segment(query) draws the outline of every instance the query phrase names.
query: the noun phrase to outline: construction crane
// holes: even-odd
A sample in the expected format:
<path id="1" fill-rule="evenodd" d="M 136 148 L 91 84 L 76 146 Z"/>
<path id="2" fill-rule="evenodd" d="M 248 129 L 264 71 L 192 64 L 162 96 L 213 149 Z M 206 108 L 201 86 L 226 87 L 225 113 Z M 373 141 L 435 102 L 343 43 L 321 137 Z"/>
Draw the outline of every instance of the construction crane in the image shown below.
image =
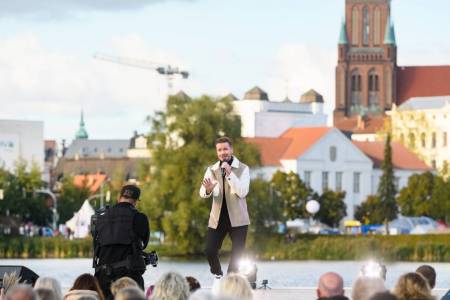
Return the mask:
<path id="1" fill-rule="evenodd" d="M 181 70 L 180 68 L 169 65 L 164 66 L 160 64 L 145 60 L 141 59 L 128 58 L 124 57 L 119 57 L 100 53 L 97 53 L 92 56 L 96 59 L 133 67 L 152 70 L 156 71 L 159 74 L 167 78 L 168 89 L 168 93 L 172 95 L 173 89 L 173 80 L 175 75 L 180 75 L 182 79 L 187 79 L 189 76 L 189 72 L 185 70 Z"/>

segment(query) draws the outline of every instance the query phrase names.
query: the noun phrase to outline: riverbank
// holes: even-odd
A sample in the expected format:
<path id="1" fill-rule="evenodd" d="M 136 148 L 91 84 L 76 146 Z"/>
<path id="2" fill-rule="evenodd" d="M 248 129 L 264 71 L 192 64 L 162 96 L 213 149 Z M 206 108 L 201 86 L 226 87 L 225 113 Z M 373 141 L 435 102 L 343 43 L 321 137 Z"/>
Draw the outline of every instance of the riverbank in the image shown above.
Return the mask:
<path id="1" fill-rule="evenodd" d="M 293 240 L 287 241 L 282 237 L 278 236 L 257 240 L 249 239 L 247 250 L 260 260 L 362 260 L 371 257 L 377 257 L 387 261 L 424 262 L 450 262 L 450 235 L 411 235 L 389 236 L 334 236 L 302 235 Z M 87 258 L 92 257 L 92 242 L 91 238 L 76 240 L 69 240 L 61 238 L 37 237 L 32 238 L 16 237 L 12 238 L 4 237 L 0 241 L 0 258 Z M 150 245 L 147 250 L 156 250 L 160 256 L 167 257 L 188 258 L 186 254 L 178 251 L 176 245 Z M 225 242 L 224 250 L 230 249 L 230 242 Z M 202 256 L 202 252 L 189 256 L 190 259 L 196 256 Z"/>

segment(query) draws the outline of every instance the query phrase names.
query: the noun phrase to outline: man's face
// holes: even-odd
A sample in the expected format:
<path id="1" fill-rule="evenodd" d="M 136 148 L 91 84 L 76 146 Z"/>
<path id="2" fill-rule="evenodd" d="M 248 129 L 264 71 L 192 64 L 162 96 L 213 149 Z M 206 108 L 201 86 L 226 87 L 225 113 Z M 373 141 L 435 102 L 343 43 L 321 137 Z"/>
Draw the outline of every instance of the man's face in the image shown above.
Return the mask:
<path id="1" fill-rule="evenodd" d="M 220 143 L 216 144 L 216 152 L 219 160 L 222 161 L 228 161 L 231 159 L 233 152 L 231 145 L 226 142 L 222 143 Z"/>

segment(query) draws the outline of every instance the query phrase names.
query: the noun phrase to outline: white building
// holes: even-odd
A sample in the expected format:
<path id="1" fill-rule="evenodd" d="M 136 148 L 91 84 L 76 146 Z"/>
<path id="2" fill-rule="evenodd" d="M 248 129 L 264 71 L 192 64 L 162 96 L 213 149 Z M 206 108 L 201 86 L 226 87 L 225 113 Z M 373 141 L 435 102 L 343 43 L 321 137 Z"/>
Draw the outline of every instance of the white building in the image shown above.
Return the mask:
<path id="1" fill-rule="evenodd" d="M 344 200 L 347 206 L 347 219 L 353 218 L 355 207 L 366 200 L 368 196 L 376 193 L 381 173 L 380 167 L 383 156 L 384 145 L 380 143 L 364 142 L 353 142 L 338 129 L 327 127 L 318 127 L 314 128 L 291 128 L 277 138 L 246 138 L 247 142 L 257 145 L 261 153 L 262 167 L 252 172 L 252 177 L 262 177 L 267 180 L 271 179 L 273 174 L 278 170 L 286 172 L 292 171 L 298 174 L 302 180 L 315 191 L 320 194 L 327 189 L 338 191 L 345 191 L 346 195 Z M 395 175 L 398 179 L 398 184 L 400 188 L 406 185 L 408 177 L 415 173 L 420 173 L 430 169 L 412 153 L 400 145 L 394 143 L 393 150 L 393 160 Z"/>
<path id="2" fill-rule="evenodd" d="M 420 160 L 418 156 L 401 144 L 397 142 L 391 142 L 392 152 L 392 162 L 394 169 L 394 174 L 396 182 L 397 191 L 399 191 L 408 184 L 408 179 L 411 175 L 418 174 L 428 171 L 433 171 L 424 161 Z M 384 152 L 385 142 L 365 142 L 353 141 L 353 143 L 373 161 L 373 169 L 371 179 L 371 194 L 376 194 L 382 173 L 381 167 L 384 157 Z"/>
<path id="3" fill-rule="evenodd" d="M 292 127 L 309 127 L 326 126 L 327 118 L 323 108 L 323 97 L 314 90 L 310 90 L 302 96 L 299 102 L 293 102 L 288 99 L 281 101 L 270 101 L 266 92 L 258 87 L 254 87 L 245 94 L 244 99 L 239 100 L 232 96 L 235 101 L 233 102 L 236 113 L 241 116 L 242 124 L 242 129 L 241 133 L 243 137 L 279 137 L 283 132 Z"/>
<path id="4" fill-rule="evenodd" d="M 439 170 L 443 168 L 445 162 L 450 163 L 450 148 L 449 144 L 450 124 L 450 96 L 438 96 L 434 97 L 419 97 L 411 98 L 396 108 L 395 104 L 392 109 L 388 114 L 391 118 L 393 138 L 398 141 L 417 154 L 430 166 Z"/>
<path id="5" fill-rule="evenodd" d="M 4 120 L 0 120 L 0 167 L 3 167 L 10 171 L 14 171 L 15 164 L 20 158 L 27 162 L 29 168 L 34 161 L 42 172 L 44 168 L 44 123 L 40 121 Z"/>

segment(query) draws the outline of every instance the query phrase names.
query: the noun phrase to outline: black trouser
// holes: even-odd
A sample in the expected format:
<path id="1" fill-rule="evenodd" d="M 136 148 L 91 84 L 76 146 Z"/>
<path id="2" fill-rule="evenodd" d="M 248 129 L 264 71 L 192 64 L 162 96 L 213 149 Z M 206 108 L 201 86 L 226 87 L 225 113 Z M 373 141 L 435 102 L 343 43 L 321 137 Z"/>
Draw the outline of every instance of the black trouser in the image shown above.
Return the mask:
<path id="1" fill-rule="evenodd" d="M 217 229 L 208 228 L 206 246 L 206 254 L 210 267 L 211 273 L 218 275 L 223 275 L 218 255 L 220 249 L 222 245 L 223 241 L 228 233 L 232 242 L 232 249 L 230 262 L 228 268 L 227 273 L 238 272 L 238 266 L 239 260 L 244 252 L 248 226 L 233 227 L 227 222 L 222 219 L 221 217 Z"/>
<path id="2" fill-rule="evenodd" d="M 122 277 L 127 276 L 135 280 L 139 287 L 145 292 L 144 286 L 144 282 L 143 277 L 139 274 L 135 274 L 131 273 L 124 271 L 126 272 L 116 272 L 108 276 L 108 275 L 103 272 L 97 272 L 96 271 L 95 276 L 98 280 L 101 288 L 105 297 L 105 299 L 109 300 L 114 299 L 110 289 L 112 282 Z"/>

